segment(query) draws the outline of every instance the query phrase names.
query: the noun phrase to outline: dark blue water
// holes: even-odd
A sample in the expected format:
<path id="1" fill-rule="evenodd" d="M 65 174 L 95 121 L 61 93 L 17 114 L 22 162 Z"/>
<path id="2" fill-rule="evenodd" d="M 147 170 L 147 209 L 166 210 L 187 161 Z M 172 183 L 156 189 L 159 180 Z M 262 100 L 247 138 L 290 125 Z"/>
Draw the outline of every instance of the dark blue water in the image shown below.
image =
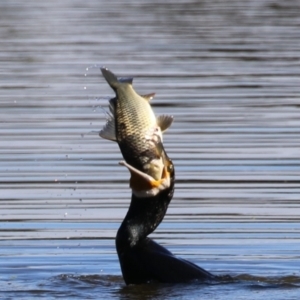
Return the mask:
<path id="1" fill-rule="evenodd" d="M 97 1 L 84 2 L 63 0 L 39 3 L 35 1 L 1 1 L 0 6 L 0 75 L 0 299 L 55 299 L 59 298 L 92 299 L 299 299 L 300 292 L 299 251 L 300 229 L 299 219 L 300 169 L 300 97 L 300 30 L 299 1 L 131 1 L 127 2 Z M 115 234 L 129 206 L 128 170 L 118 165 L 121 155 L 116 144 L 99 138 L 98 133 L 105 123 L 104 109 L 113 93 L 100 74 L 99 67 L 104 65 L 120 76 L 134 76 L 134 88 L 142 94 L 156 92 L 152 103 L 156 114 L 173 114 L 175 122 L 164 136 L 164 145 L 176 168 L 176 191 L 164 221 L 151 237 L 177 255 L 190 260 L 224 279 L 220 284 L 198 282 L 182 285 L 151 284 L 125 287 L 114 245 Z"/>

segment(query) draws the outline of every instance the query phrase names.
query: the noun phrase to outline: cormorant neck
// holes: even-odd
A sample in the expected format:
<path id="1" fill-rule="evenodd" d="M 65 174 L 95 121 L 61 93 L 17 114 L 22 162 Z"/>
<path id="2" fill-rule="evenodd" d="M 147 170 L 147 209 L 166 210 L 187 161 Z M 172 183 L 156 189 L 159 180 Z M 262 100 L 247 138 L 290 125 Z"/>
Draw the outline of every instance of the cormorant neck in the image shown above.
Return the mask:
<path id="1" fill-rule="evenodd" d="M 172 180 L 171 186 L 168 188 L 162 191 L 157 195 L 153 197 L 145 198 L 139 198 L 133 194 L 132 195 L 130 206 L 126 216 L 121 225 L 118 231 L 116 241 L 117 250 L 119 251 L 120 247 L 131 247 L 135 246 L 138 242 L 145 239 L 149 234 L 153 232 L 163 219 L 166 213 L 169 204 L 172 198 L 174 190 L 174 180 Z"/>

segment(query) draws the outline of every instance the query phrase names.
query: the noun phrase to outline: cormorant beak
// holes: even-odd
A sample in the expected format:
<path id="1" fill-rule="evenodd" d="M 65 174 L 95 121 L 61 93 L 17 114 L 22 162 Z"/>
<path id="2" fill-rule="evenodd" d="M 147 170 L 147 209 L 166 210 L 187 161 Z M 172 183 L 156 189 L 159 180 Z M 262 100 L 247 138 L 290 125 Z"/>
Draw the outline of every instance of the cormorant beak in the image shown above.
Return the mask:
<path id="1" fill-rule="evenodd" d="M 156 180 L 151 176 L 145 173 L 138 170 L 124 161 L 120 161 L 119 164 L 123 166 L 127 167 L 131 174 L 130 183 L 130 187 L 135 195 L 140 197 L 144 197 L 155 196 L 161 191 L 169 187 L 171 182 L 170 177 L 169 166 L 164 166 L 161 179 Z"/>

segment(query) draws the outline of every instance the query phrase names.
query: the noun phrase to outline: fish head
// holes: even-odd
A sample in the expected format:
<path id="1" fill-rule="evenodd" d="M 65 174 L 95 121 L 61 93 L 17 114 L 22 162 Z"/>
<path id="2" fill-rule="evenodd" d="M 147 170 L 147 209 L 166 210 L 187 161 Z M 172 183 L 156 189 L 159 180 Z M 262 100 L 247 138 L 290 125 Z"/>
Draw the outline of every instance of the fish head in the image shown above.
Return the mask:
<path id="1" fill-rule="evenodd" d="M 151 171 L 162 169 L 160 178 L 158 179 L 155 178 L 148 173 L 139 170 L 130 165 L 124 161 L 120 162 L 120 165 L 127 167 L 131 174 L 130 181 L 130 187 L 134 195 L 140 198 L 146 198 L 155 196 L 164 190 L 170 188 L 171 184 L 174 179 L 175 175 L 174 167 L 171 159 L 167 155 L 164 149 L 161 155 L 160 160 L 152 162 L 148 165 L 155 166 Z"/>

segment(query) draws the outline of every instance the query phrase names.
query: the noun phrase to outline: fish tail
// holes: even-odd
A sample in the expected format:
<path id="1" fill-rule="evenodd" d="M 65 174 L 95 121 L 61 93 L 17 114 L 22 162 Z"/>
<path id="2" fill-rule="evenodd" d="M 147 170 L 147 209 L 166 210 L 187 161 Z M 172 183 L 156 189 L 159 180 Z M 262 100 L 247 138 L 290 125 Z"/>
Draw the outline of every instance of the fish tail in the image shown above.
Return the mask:
<path id="1" fill-rule="evenodd" d="M 103 67 L 101 68 L 100 68 L 103 75 L 109 85 L 114 89 L 116 88 L 119 82 L 117 77 L 110 71 L 107 68 Z"/>
<path id="2" fill-rule="evenodd" d="M 120 84 L 128 84 L 132 85 L 133 78 L 117 78 L 111 71 L 104 67 L 103 67 L 101 68 L 100 68 L 102 73 L 104 77 L 108 83 L 112 88 L 112 89 L 116 90 Z"/>

